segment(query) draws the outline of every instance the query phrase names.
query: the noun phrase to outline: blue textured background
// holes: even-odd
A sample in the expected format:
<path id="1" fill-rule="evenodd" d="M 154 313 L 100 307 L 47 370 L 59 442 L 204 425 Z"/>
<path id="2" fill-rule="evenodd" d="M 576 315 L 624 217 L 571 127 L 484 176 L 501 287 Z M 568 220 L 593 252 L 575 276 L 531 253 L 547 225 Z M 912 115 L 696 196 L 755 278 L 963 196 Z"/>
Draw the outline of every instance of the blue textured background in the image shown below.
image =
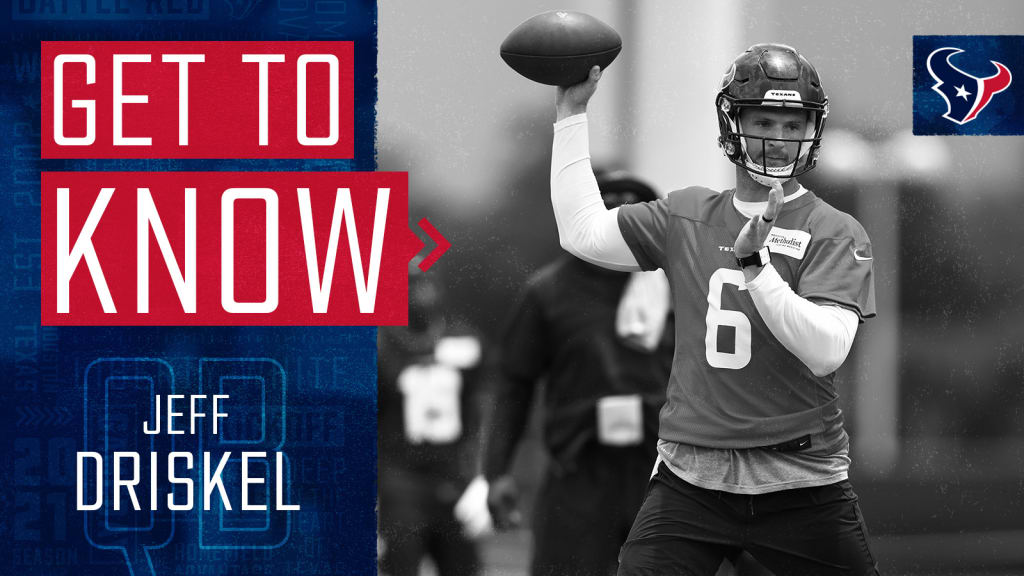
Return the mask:
<path id="1" fill-rule="evenodd" d="M 376 4 L 370 1 L 238 0 L 55 0 L 15 0 L 3 17 L 0 110 L 3 143 L 0 224 L 0 299 L 3 303 L 2 388 L 0 502 L 0 574 L 41 575 L 214 574 L 375 574 L 376 380 L 376 336 L 374 328 L 43 328 L 39 326 L 39 173 L 43 170 L 375 170 L 374 145 L 376 86 Z M 250 160 L 39 160 L 39 45 L 40 40 L 352 40 L 356 42 L 355 159 L 346 161 Z M 268 358 L 281 365 L 287 390 L 288 437 L 281 450 L 287 454 L 292 504 L 298 499 L 302 511 L 270 514 L 274 528 L 290 522 L 285 541 L 273 549 L 259 549 L 270 540 L 258 530 L 233 530 L 215 534 L 217 548 L 209 547 L 210 523 L 204 522 L 204 547 L 200 548 L 200 511 L 155 514 L 153 527 L 122 533 L 123 550 L 97 548 L 87 540 L 84 513 L 75 511 L 75 452 L 85 448 L 85 368 L 100 358 L 149 358 L 161 360 L 173 373 L 176 393 L 198 393 L 200 358 Z M 123 397 L 110 414 L 119 414 L 130 432 L 121 442 L 134 442 L 141 428 L 149 393 Z M 149 526 L 149 514 L 128 514 L 111 520 L 125 526 Z M 176 450 L 198 451 L 198 437 L 175 436 Z M 105 414 L 97 405 L 89 404 L 90 425 Z M 145 478 L 150 447 L 141 447 Z M 240 409 L 234 417 L 238 425 L 246 419 Z M 235 526 L 263 526 L 242 519 Z M 323 431 L 321 423 L 329 421 L 334 430 Z M 266 412 L 281 409 L 268 402 Z M 240 491 L 228 488 L 234 501 Z"/>
<path id="2" fill-rule="evenodd" d="M 1024 36 L 913 36 L 913 134 L 918 135 L 1024 135 Z M 996 69 L 990 61 L 1000 62 L 1010 70 L 1013 78 L 1010 85 L 1002 92 L 995 94 L 988 104 L 976 118 L 961 126 L 941 116 L 947 112 L 947 102 L 931 87 L 937 83 L 927 70 L 926 62 L 929 54 L 936 49 L 949 46 L 965 50 L 951 58 L 951 63 L 965 73 L 981 78 L 996 74 Z"/>

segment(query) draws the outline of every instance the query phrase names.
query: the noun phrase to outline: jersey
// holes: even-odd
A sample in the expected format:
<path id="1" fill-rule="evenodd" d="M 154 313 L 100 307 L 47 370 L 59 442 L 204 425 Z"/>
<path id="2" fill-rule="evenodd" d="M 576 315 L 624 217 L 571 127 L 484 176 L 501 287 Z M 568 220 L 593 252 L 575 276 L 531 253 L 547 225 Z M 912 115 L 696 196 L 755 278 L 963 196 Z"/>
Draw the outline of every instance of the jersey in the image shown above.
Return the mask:
<path id="1" fill-rule="evenodd" d="M 735 449 L 771 446 L 810 434 L 824 438 L 825 448 L 839 449 L 847 442 L 833 374 L 817 377 L 770 333 L 746 290 L 744 278 L 731 249 L 746 220 L 733 206 L 733 189 L 722 193 L 696 187 L 678 191 L 659 201 L 620 207 L 618 221 L 622 234 L 643 270 L 664 269 L 670 282 L 676 319 L 675 351 L 665 406 L 661 409 L 659 435 L 663 440 L 705 447 Z M 814 302 L 848 307 L 864 319 L 875 315 L 871 246 L 866 233 L 856 220 L 808 192 L 783 204 L 768 240 L 773 266 L 797 294 Z"/>
<path id="2" fill-rule="evenodd" d="M 381 475 L 417 473 L 424 477 L 453 482 L 464 486 L 474 474 L 477 461 L 476 448 L 479 423 L 475 421 L 476 405 L 479 392 L 479 342 L 465 330 L 455 330 L 446 327 L 444 322 L 438 321 L 421 333 L 402 326 L 382 327 L 378 330 L 378 444 Z M 459 347 L 464 340 L 473 349 L 453 360 L 450 350 L 453 346 Z"/>

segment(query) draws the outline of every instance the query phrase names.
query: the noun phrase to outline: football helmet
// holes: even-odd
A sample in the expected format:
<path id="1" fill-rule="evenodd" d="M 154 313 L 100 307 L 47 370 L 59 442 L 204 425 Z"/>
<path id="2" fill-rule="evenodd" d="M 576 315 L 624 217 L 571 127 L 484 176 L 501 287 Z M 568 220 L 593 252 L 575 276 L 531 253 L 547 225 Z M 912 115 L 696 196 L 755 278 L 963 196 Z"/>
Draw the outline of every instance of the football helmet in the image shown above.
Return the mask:
<path id="1" fill-rule="evenodd" d="M 781 44 L 766 43 L 753 45 L 735 59 L 723 77 L 715 102 L 720 128 L 719 145 L 728 159 L 733 163 L 746 169 L 752 178 L 762 185 L 769 186 L 774 178 L 784 181 L 809 171 L 816 165 L 824 123 L 828 113 L 828 99 L 821 86 L 817 72 L 808 60 L 791 47 Z M 766 138 L 745 133 L 739 116 L 744 109 L 769 107 L 798 108 L 808 111 L 807 128 L 803 138 Z M 760 147 L 755 156 L 765 162 L 767 142 L 796 143 L 796 153 L 793 161 L 785 166 L 774 167 L 754 161 L 748 146 Z"/>
<path id="2" fill-rule="evenodd" d="M 659 200 L 659 195 L 649 184 L 622 170 L 609 171 L 601 169 L 595 169 L 595 175 L 602 198 L 607 209 L 612 209 L 627 204 L 639 203 Z"/>

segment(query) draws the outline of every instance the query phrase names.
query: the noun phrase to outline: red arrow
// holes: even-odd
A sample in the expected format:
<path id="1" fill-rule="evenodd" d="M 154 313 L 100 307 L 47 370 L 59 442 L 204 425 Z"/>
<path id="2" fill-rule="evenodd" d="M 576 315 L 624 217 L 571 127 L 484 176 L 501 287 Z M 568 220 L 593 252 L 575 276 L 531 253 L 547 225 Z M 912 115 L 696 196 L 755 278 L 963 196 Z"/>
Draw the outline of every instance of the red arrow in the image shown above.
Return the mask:
<path id="1" fill-rule="evenodd" d="M 419 227 L 427 234 L 430 239 L 434 241 L 436 245 L 419 264 L 419 268 L 425 272 L 452 246 L 425 217 L 418 222 Z"/>

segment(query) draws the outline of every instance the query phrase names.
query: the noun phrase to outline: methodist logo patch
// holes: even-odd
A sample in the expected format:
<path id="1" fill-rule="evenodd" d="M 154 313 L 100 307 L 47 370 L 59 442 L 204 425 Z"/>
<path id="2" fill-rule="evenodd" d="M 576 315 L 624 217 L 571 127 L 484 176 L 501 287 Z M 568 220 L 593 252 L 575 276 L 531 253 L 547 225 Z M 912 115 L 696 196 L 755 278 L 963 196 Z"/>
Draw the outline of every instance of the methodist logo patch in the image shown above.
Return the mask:
<path id="1" fill-rule="evenodd" d="M 772 254 L 781 254 L 789 256 L 796 259 L 802 259 L 804 256 L 811 237 L 809 233 L 801 230 L 797 230 L 781 229 L 776 227 L 772 229 L 766 242 Z"/>
<path id="2" fill-rule="evenodd" d="M 920 135 L 951 135 L 970 134 L 1015 135 L 1024 134 L 1024 120 L 1022 116 L 1020 82 L 1013 82 L 1013 75 L 1024 70 L 1024 36 L 914 36 L 914 114 L 913 133 Z"/>

